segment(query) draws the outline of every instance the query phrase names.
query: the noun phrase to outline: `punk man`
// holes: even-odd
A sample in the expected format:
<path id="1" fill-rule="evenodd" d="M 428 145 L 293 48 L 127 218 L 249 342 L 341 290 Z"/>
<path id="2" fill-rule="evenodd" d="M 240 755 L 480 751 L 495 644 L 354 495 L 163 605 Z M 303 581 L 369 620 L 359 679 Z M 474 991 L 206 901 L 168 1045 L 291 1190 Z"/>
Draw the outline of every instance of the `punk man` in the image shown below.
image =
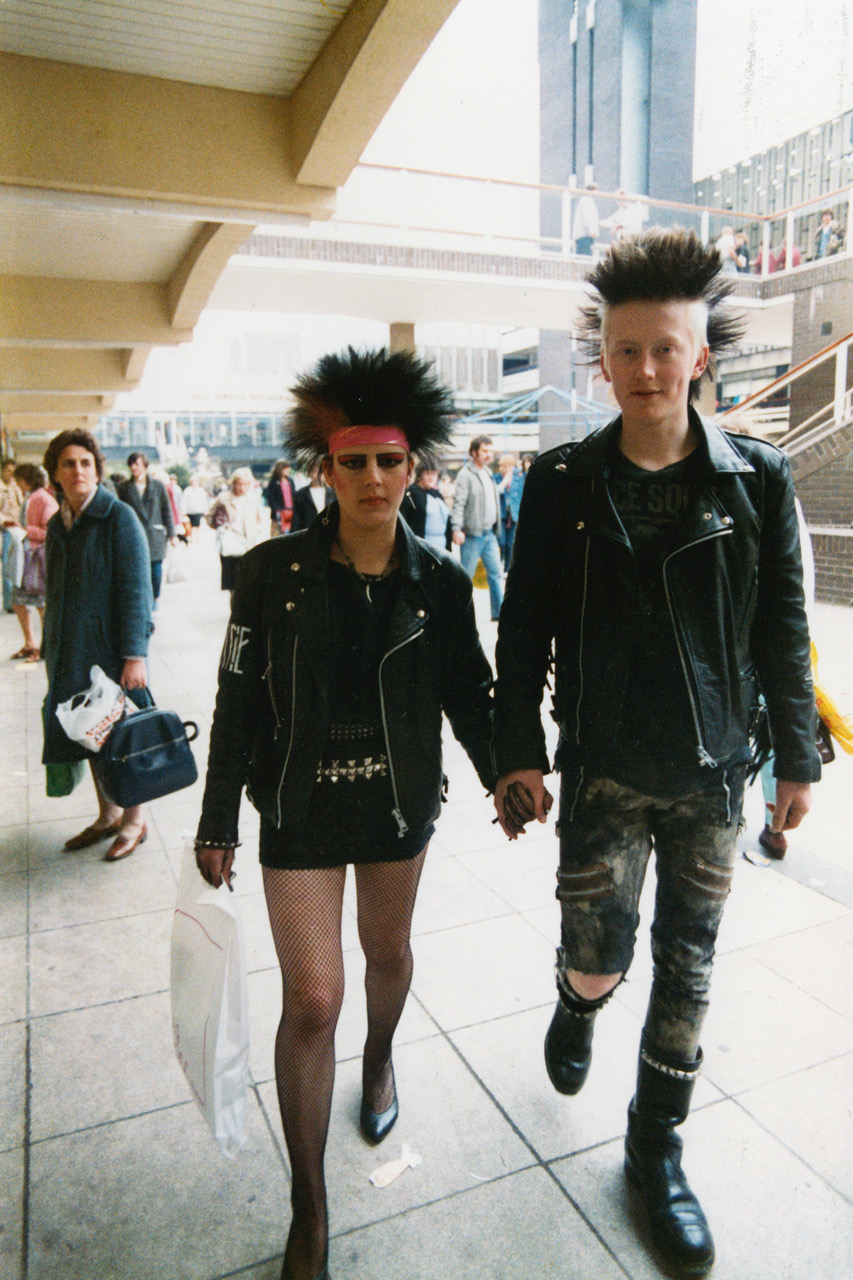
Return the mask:
<path id="1" fill-rule="evenodd" d="M 540 716 L 543 687 L 552 662 L 559 740 L 554 766 L 560 774 L 558 896 L 563 916 L 557 959 L 558 1002 L 545 1042 L 546 1069 L 557 1091 L 577 1094 L 589 1070 L 595 1017 L 626 973 L 633 958 L 640 892 L 651 851 L 655 853 L 657 889 L 652 936 L 654 978 L 640 1045 L 636 1090 L 628 1112 L 624 1167 L 644 1201 L 653 1242 L 671 1269 L 701 1277 L 714 1262 L 714 1244 L 707 1220 L 682 1171 L 680 1135 L 702 1060 L 700 1042 L 717 931 L 731 883 L 749 747 L 750 713 L 760 688 L 767 705 L 778 776 L 773 829 L 796 828 L 810 806 L 810 784 L 820 777 L 796 512 L 788 460 L 766 442 L 724 433 L 692 408 L 711 353 L 734 341 L 740 324 L 719 306 L 729 291 L 718 250 L 681 231 L 650 230 L 615 245 L 587 277 L 594 299 L 582 312 L 585 337 L 622 412 L 609 425 L 582 440 L 547 452 L 535 462 L 526 482 L 497 640 L 496 807 L 505 834 L 514 839 L 533 816 L 544 822 L 550 800 L 542 779 L 549 768 Z"/>

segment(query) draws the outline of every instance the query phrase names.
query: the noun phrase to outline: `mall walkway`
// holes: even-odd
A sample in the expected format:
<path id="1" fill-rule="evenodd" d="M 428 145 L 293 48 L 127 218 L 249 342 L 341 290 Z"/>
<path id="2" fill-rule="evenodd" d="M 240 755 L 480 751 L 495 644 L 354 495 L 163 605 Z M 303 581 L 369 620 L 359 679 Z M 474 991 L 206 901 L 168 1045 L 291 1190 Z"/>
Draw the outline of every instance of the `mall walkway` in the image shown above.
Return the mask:
<path id="1" fill-rule="evenodd" d="M 0 712 L 2 719 L 0 958 L 2 973 L 0 1144 L 3 1189 L 0 1276 L 13 1280 L 278 1280 L 287 1221 L 288 1177 L 271 1072 L 280 985 L 255 862 L 256 822 L 246 808 L 236 885 L 249 939 L 253 1042 L 248 1146 L 233 1163 L 223 1158 L 204 1127 L 172 1055 L 168 992 L 169 934 L 182 843 L 198 817 L 199 787 L 150 806 L 150 838 L 135 856 L 112 867 L 102 862 L 103 847 L 68 855 L 61 845 L 95 813 L 89 781 L 67 800 L 46 800 L 39 757 L 44 671 L 5 659 L 20 643 L 14 616 L 0 616 Z M 490 822 L 492 812 L 464 756 L 449 750 L 450 798 L 428 857 L 415 923 L 415 978 L 394 1054 L 402 1117 L 380 1151 L 367 1147 L 357 1130 L 363 1014 L 362 967 L 352 910 L 344 923 L 349 985 L 337 1041 L 339 1065 L 328 1154 L 332 1276 L 338 1280 L 646 1280 L 662 1274 L 632 1227 L 635 1213 L 621 1175 L 621 1143 L 649 977 L 648 940 L 643 934 L 633 973 L 599 1020 L 591 1079 L 575 1100 L 555 1095 L 544 1072 L 541 1044 L 553 1007 L 553 949 L 558 932 L 553 831 L 508 844 Z M 781 866 L 739 862 L 723 932 L 704 1044 L 707 1064 L 686 1129 L 686 1167 L 718 1237 L 716 1280 L 834 1280 L 853 1274 L 853 823 L 853 758 L 843 757 L 827 769 L 814 812 Z M 210 542 L 189 552 L 192 580 L 165 588 L 154 640 L 151 683 L 159 701 L 207 727 L 226 612 Z M 825 606 L 818 611 L 818 638 L 825 681 L 853 705 L 853 611 Z M 376 1165 L 399 1155 L 404 1142 L 423 1160 L 383 1191 L 367 1182 Z M 754 849 L 762 801 L 751 793 L 745 848 Z M 485 590 L 475 593 L 487 648 L 495 643 Z"/>

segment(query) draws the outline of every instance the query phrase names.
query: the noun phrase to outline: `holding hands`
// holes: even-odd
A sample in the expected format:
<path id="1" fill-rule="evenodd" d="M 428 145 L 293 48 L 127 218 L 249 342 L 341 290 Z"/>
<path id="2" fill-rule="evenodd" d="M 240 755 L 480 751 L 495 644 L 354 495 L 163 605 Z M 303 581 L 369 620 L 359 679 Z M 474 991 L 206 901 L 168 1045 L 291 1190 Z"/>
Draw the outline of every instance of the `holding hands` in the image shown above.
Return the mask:
<path id="1" fill-rule="evenodd" d="M 530 769 L 514 771 L 501 777 L 495 790 L 494 802 L 498 821 L 507 837 L 512 840 L 523 834 L 526 824 L 534 819 L 545 824 L 554 799 L 544 786 L 543 774 L 540 770 Z"/>

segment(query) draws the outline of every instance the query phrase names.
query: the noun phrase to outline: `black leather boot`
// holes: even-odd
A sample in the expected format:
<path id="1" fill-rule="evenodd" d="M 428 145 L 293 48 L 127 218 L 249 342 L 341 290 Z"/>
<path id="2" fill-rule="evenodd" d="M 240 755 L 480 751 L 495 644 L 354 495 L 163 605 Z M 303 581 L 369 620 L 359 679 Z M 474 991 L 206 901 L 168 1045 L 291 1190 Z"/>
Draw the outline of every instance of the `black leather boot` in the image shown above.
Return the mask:
<path id="1" fill-rule="evenodd" d="M 596 1001 L 587 1001 L 578 996 L 567 983 L 563 976 L 558 979 L 559 999 L 545 1039 L 544 1048 L 546 1070 L 553 1086 L 559 1092 L 566 1095 L 576 1095 L 585 1083 L 591 1064 L 592 1042 L 596 1014 L 612 995 L 612 990 Z"/>
<path id="2" fill-rule="evenodd" d="M 711 1269 L 715 1256 L 713 1239 L 706 1217 L 681 1168 L 682 1140 L 673 1130 L 687 1118 L 694 1085 L 701 1067 L 702 1053 L 691 1063 L 666 1059 L 651 1052 L 641 1048 L 636 1093 L 628 1112 L 628 1129 L 625 1146 L 625 1171 L 630 1182 L 637 1188 L 645 1203 L 653 1243 L 668 1266 L 684 1277 L 702 1277 Z"/>

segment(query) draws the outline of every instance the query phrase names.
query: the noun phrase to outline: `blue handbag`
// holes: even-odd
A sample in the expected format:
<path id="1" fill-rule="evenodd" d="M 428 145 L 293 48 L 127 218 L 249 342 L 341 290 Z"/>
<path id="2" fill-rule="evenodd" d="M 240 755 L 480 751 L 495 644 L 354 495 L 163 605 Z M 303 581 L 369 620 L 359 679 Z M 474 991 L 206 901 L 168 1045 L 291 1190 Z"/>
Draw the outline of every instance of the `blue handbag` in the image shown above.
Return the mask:
<path id="1" fill-rule="evenodd" d="M 183 722 L 176 713 L 158 708 L 145 690 L 151 705 L 123 718 L 115 724 L 99 753 L 91 757 L 100 785 L 110 801 L 124 809 L 137 806 L 192 785 L 198 778 L 197 767 L 189 744 L 198 736 L 198 725 L 192 721 Z M 136 696 L 143 691 L 133 690 Z"/>

